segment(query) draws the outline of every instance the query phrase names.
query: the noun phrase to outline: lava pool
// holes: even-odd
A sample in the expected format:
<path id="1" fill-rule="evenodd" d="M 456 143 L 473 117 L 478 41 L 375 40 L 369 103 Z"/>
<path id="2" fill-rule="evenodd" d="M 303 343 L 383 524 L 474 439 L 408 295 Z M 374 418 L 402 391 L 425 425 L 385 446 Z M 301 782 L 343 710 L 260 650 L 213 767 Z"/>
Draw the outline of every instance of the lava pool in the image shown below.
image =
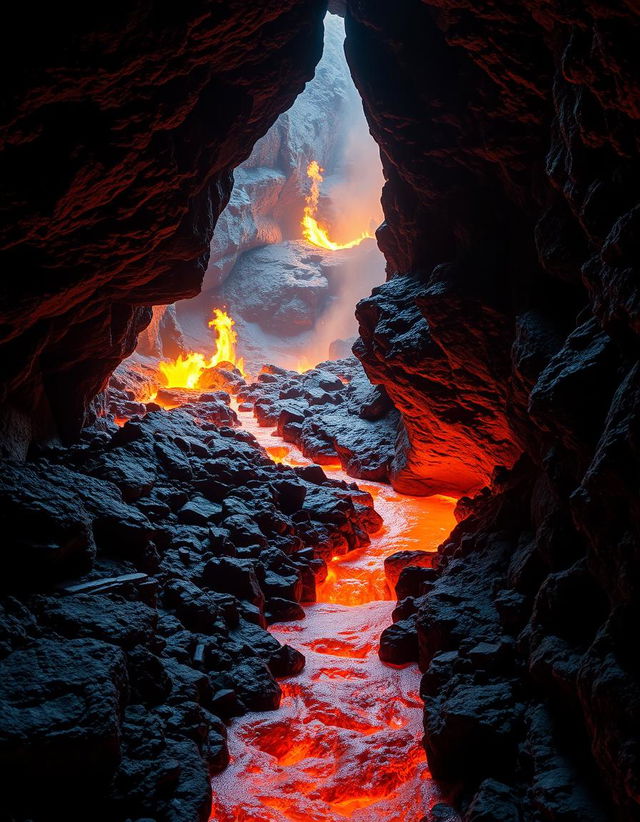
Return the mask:
<path id="1" fill-rule="evenodd" d="M 382 663 L 377 655 L 379 635 L 390 622 L 395 603 L 384 579 L 383 558 L 399 550 L 435 550 L 454 526 L 454 499 L 440 496 L 424 498 L 399 495 L 386 485 L 359 482 L 360 487 L 370 492 L 385 524 L 367 546 L 330 562 L 327 581 L 318 587 L 318 602 L 305 607 L 306 618 L 298 622 L 275 624 L 269 630 L 280 642 L 290 644 L 304 654 L 307 664 L 299 676 L 281 680 L 282 702 L 277 712 L 249 713 L 233 721 L 229 728 L 230 765 L 213 779 L 212 822 L 329 822 L 346 819 L 356 822 L 418 822 L 440 797 L 431 778 L 422 744 L 422 704 L 418 692 L 420 675 L 416 665 L 397 667 Z M 269 430 L 258 427 L 251 413 L 238 413 L 242 423 L 276 459 L 293 464 L 307 463 L 296 449 L 273 437 Z M 329 476 L 352 481 L 340 469 L 324 467 Z"/>

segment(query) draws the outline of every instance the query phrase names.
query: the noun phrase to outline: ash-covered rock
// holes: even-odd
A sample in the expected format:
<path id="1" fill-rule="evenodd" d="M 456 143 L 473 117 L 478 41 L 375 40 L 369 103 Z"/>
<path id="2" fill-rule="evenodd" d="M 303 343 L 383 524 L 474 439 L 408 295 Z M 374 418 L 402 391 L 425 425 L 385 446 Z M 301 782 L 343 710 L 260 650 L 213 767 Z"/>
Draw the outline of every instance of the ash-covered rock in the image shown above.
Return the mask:
<path id="1" fill-rule="evenodd" d="M 325 558 L 365 545 L 378 524 L 369 494 L 327 478 L 319 466 L 295 469 L 273 463 L 249 433 L 212 422 L 210 394 L 180 409 L 152 411 L 119 427 L 105 420 L 102 430 L 86 430 L 80 443 L 70 448 L 51 448 L 26 464 L 6 463 L 0 483 L 0 505 L 7 542 L 2 588 L 2 712 L 0 716 L 0 757 L 8 779 L 1 803 L 14 818 L 41 818 L 53 807 L 76 819 L 89 811 L 99 819 L 205 820 L 210 806 L 209 773 L 222 769 L 228 761 L 224 720 L 249 710 L 273 710 L 280 704 L 280 688 L 275 678 L 299 674 L 305 658 L 267 633 L 268 623 L 304 617 L 299 602 L 314 601 L 316 580 L 326 575 Z M 37 772 L 40 791 L 28 789 Z"/>
<path id="2" fill-rule="evenodd" d="M 302 374 L 274 366 L 266 366 L 255 382 L 240 390 L 237 398 L 246 403 L 253 403 L 254 413 L 261 425 L 275 427 L 285 441 L 297 444 L 305 456 L 321 464 L 340 463 L 348 474 L 356 478 L 387 482 L 398 429 L 398 415 L 383 388 L 371 384 L 356 359 L 350 357 L 341 360 L 327 361 Z"/>
<path id="3" fill-rule="evenodd" d="M 329 258 L 327 254 L 302 241 L 293 241 L 261 247 L 244 253 L 234 267 L 224 286 L 224 298 L 245 320 L 256 323 L 265 331 L 285 337 L 297 335 L 312 328 L 325 308 L 330 295 L 330 283 L 327 273 L 335 269 L 335 261 Z"/>

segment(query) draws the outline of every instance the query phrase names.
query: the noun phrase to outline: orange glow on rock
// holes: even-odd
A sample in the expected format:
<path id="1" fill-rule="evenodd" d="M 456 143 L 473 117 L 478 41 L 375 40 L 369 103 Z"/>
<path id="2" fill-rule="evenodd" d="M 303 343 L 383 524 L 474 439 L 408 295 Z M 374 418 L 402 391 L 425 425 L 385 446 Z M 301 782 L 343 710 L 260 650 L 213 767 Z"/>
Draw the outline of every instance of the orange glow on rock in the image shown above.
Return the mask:
<path id="1" fill-rule="evenodd" d="M 358 245 L 365 239 L 374 236 L 368 231 L 362 231 L 357 238 L 345 243 L 337 243 L 330 239 L 328 234 L 329 230 L 320 224 L 317 219 L 317 214 L 321 183 L 323 182 L 322 170 L 317 161 L 312 160 L 307 167 L 307 175 L 311 181 L 310 191 L 306 198 L 306 202 L 301 223 L 304 238 L 314 245 L 332 251 L 348 249 Z"/>
<path id="2" fill-rule="evenodd" d="M 244 375 L 243 358 L 236 358 L 236 351 L 237 333 L 234 329 L 235 321 L 225 312 L 216 308 L 213 313 L 213 317 L 208 324 L 215 331 L 215 353 L 208 359 L 200 352 L 190 352 L 185 355 L 179 355 L 173 362 L 161 361 L 158 366 L 166 387 L 194 389 L 198 388 L 199 381 L 205 370 L 227 362 L 234 366 Z"/>
<path id="3" fill-rule="evenodd" d="M 230 766 L 213 779 L 212 822 L 370 822 L 419 822 L 441 798 L 432 780 L 422 745 L 422 703 L 417 692 L 420 674 L 416 665 L 392 666 L 380 662 L 377 652 L 380 633 L 390 623 L 394 602 L 386 584 L 383 558 L 399 550 L 435 550 L 455 525 L 453 510 L 455 500 L 444 497 L 423 498 L 399 495 L 388 486 L 360 482 L 360 486 L 371 493 L 385 524 L 367 547 L 330 561 L 327 581 L 317 586 L 318 602 L 305 607 L 306 619 L 295 623 L 272 626 L 270 630 L 282 643 L 289 643 L 306 655 L 306 667 L 298 677 L 281 680 L 282 698 L 280 710 L 267 714 L 254 712 L 231 722 L 228 744 L 235 758 Z M 281 461 L 309 464 L 294 447 L 275 439 L 268 429 L 260 428 L 250 412 L 238 412 L 242 422 L 269 451 L 278 448 Z M 330 477 L 351 481 L 341 470 L 324 467 Z"/>
<path id="4" fill-rule="evenodd" d="M 306 372 L 310 370 L 315 367 L 315 363 L 314 363 L 306 356 L 302 356 L 298 360 L 294 369 L 296 372 L 301 374 Z"/>

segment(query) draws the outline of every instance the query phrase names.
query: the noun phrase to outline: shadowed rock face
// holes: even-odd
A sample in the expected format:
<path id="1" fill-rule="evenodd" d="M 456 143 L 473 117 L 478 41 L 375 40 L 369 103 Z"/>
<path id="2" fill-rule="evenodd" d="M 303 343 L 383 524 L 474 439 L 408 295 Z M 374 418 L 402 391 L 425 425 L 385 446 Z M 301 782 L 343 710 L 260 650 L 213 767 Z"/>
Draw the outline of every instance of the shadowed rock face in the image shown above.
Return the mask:
<path id="1" fill-rule="evenodd" d="M 384 217 L 377 239 L 387 258 L 389 281 L 357 306 L 362 336 L 354 349 L 373 381 L 383 385 L 403 416 L 406 434 L 391 471 L 395 487 L 426 492 L 492 486 L 458 508 L 465 518 L 442 549 L 438 575 L 422 580 L 423 570 L 404 570 L 397 627 L 385 637 L 387 658 L 418 657 L 424 674 L 426 748 L 435 776 L 461 785 L 457 801 L 465 819 L 638 819 L 639 670 L 631 649 L 637 621 L 640 520 L 638 505 L 638 298 L 637 274 L 638 86 L 631 43 L 638 37 L 638 20 L 627 3 L 483 3 L 353 0 L 347 19 L 347 52 L 385 168 Z"/>
<path id="2" fill-rule="evenodd" d="M 637 120 L 640 107 L 634 64 L 638 27 L 629 2 L 545 3 L 351 0 L 347 17 L 349 56 L 385 166 L 385 223 L 378 233 L 391 279 L 360 305 L 361 340 L 355 350 L 374 381 L 382 384 L 404 418 L 404 434 L 389 473 L 399 489 L 425 492 L 488 489 L 459 505 L 464 518 L 441 551 L 437 569 L 404 566 L 398 578 L 398 628 L 385 633 L 384 654 L 396 662 L 417 656 L 423 670 L 426 743 L 433 775 L 459 786 L 456 802 L 467 820 L 637 820 L 640 713 L 637 652 L 640 548 L 637 233 Z M 31 440 L 78 432 L 90 400 L 151 318 L 150 303 L 168 303 L 199 291 L 214 222 L 229 196 L 232 169 L 302 87 L 319 56 L 322 3 L 248 4 L 240 1 L 221 4 L 88 6 L 79 12 L 18 7 L 2 29 L 6 105 L 0 166 L 3 181 L 1 362 L 3 445 L 19 456 Z M 96 790 L 109 783 L 113 802 L 127 816 L 157 812 L 155 797 L 183 796 L 180 819 L 206 818 L 208 790 L 205 760 L 215 769 L 225 766 L 224 726 L 214 717 L 235 711 L 228 678 L 207 675 L 226 664 L 235 590 L 257 653 L 236 667 L 245 706 L 268 707 L 278 701 L 271 676 L 298 666 L 262 634 L 260 589 L 269 588 L 274 618 L 298 598 L 299 584 L 283 582 L 263 529 L 275 521 L 269 504 L 262 525 L 242 512 L 254 489 L 277 477 L 251 446 L 257 471 L 219 460 L 225 448 L 196 431 L 185 441 L 186 420 L 173 416 L 178 430 L 158 441 L 149 418 L 109 435 L 95 431 L 77 446 L 7 470 L 3 510 L 21 536 L 8 546 L 11 595 L 3 598 L 2 654 L 12 658 L 3 741 L 14 764 L 34 773 L 40 750 L 22 750 L 21 714 L 74 763 L 91 755 Z M 78 729 L 72 740 L 61 737 L 49 711 L 32 715 L 25 680 L 37 669 L 62 725 Z M 89 571 L 91 578 L 56 594 L 31 587 Z M 194 641 L 211 618 L 219 619 L 220 648 Z M 330 498 L 337 493 L 314 468 L 297 477 Z M 295 482 L 281 514 L 303 531 Z M 214 524 L 224 514 L 238 562 Z M 241 486 L 247 498 L 234 493 L 225 511 L 216 496 Z M 161 606 L 147 581 L 160 574 Z"/>
<path id="3" fill-rule="evenodd" d="M 23 454 L 30 440 L 54 435 L 73 436 L 82 425 L 88 401 L 102 388 L 112 369 L 135 348 L 137 333 L 151 321 L 150 305 L 197 295 L 205 271 L 213 227 L 231 192 L 231 170 L 248 156 L 254 143 L 292 102 L 312 73 L 321 51 L 323 3 L 287 1 L 271 5 L 229 1 L 219 5 L 200 2 L 168 12 L 156 4 L 119 4 L 67 14 L 51 9 L 13 11 L 5 29 L 5 95 L 9 102 L 2 116 L 0 166 L 4 215 L 0 235 L 5 267 L 1 289 L 0 345 L 4 446 L 15 455 Z"/>

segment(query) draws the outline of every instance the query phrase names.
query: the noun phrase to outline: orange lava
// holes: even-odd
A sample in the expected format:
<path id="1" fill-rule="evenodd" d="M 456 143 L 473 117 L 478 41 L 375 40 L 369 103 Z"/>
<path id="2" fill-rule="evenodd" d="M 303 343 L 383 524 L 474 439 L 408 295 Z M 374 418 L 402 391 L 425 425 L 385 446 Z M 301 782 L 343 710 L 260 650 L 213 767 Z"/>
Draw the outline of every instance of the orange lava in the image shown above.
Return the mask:
<path id="1" fill-rule="evenodd" d="M 323 180 L 322 169 L 316 160 L 310 162 L 307 168 L 307 175 L 311 180 L 311 188 L 307 197 L 301 224 L 303 231 L 303 235 L 307 241 L 319 247 L 332 251 L 348 249 L 358 245 L 365 239 L 374 236 L 368 231 L 362 231 L 358 237 L 345 243 L 338 243 L 330 239 L 328 233 L 329 229 L 320 224 L 316 218 L 320 193 L 320 186 Z"/>
<path id="2" fill-rule="evenodd" d="M 440 797 L 431 778 L 422 745 L 422 703 L 416 691 L 420 676 L 417 666 L 385 666 L 377 656 L 379 634 L 391 622 L 392 601 L 384 578 L 383 558 L 401 549 L 434 550 L 455 524 L 453 513 L 454 500 L 442 497 L 420 498 L 399 495 L 386 486 L 364 482 L 360 486 L 375 495 L 376 507 L 385 522 L 368 547 L 332 560 L 328 580 L 318 587 L 318 602 L 305 608 L 306 620 L 274 626 L 270 630 L 282 643 L 288 642 L 305 654 L 306 664 L 302 675 L 281 681 L 283 695 L 280 709 L 270 713 L 252 713 L 233 721 L 228 733 L 232 762 L 224 772 L 213 779 L 213 807 L 211 819 L 217 822 L 390 822 L 419 822 Z M 269 450 L 275 448 L 271 434 L 257 426 L 252 414 L 238 413 L 241 420 Z M 280 462 L 300 464 L 304 461 L 297 449 L 278 440 Z M 332 477 L 350 480 L 339 470 L 328 470 Z"/>
<path id="3" fill-rule="evenodd" d="M 185 355 L 179 355 L 173 362 L 163 361 L 159 363 L 159 370 L 163 377 L 165 386 L 169 388 L 179 388 L 196 389 L 200 379 L 206 369 L 214 367 L 220 363 L 229 362 L 244 374 L 242 358 L 237 358 L 235 348 L 237 340 L 237 333 L 233 328 L 235 321 L 225 312 L 216 308 L 212 320 L 208 322 L 209 327 L 214 327 L 216 351 L 209 359 L 199 352 L 190 352 Z"/>

